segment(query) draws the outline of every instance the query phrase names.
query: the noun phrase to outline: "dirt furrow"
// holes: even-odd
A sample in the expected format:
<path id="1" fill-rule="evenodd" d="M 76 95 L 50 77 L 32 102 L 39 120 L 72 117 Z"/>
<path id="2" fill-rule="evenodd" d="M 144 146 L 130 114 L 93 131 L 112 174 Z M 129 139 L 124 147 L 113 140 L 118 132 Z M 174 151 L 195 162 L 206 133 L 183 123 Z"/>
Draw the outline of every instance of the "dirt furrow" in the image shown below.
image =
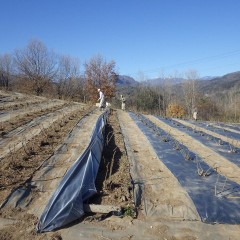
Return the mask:
<path id="1" fill-rule="evenodd" d="M 140 184 L 143 192 L 141 202 L 141 214 L 148 218 L 155 219 L 169 219 L 171 218 L 184 220 L 198 220 L 200 219 L 194 205 L 186 192 L 180 185 L 175 177 L 161 161 L 156 154 L 148 140 L 131 118 L 126 112 L 119 111 L 119 119 L 121 123 L 121 126 L 127 147 L 128 155 L 131 156 L 131 174 L 135 184 Z"/>
<path id="2" fill-rule="evenodd" d="M 21 107 L 21 109 L 30 105 L 32 106 L 35 105 L 39 104 L 45 101 L 48 101 L 42 97 L 38 97 L 28 99 L 28 98 L 25 97 L 23 98 L 18 99 L 18 101 L 8 102 L 0 102 L 0 110 L 4 111 L 8 111 L 20 109 Z"/>
<path id="3" fill-rule="evenodd" d="M 27 124 L 17 128 L 14 130 L 5 135 L 4 137 L 5 138 L 0 141 L 1 147 L 0 159 L 3 158 L 10 153 L 12 153 L 16 151 L 22 147 L 35 136 L 46 131 L 46 129 L 54 125 L 57 120 L 59 121 L 62 118 L 64 118 L 64 115 L 68 115 L 75 111 L 76 111 L 83 108 L 79 105 L 72 105 L 74 106 L 69 106 L 61 109 L 52 113 L 36 118 Z"/>
<path id="4" fill-rule="evenodd" d="M 97 194 L 87 201 L 90 204 L 113 205 L 126 207 L 126 215 L 120 216 L 109 216 L 112 214 L 95 214 L 87 215 L 75 222 L 54 232 L 36 234 L 36 224 L 42 212 L 63 176 L 88 145 L 90 137 L 97 118 L 102 112 L 93 110 L 91 106 L 84 105 L 84 109 L 80 109 L 83 105 L 79 104 L 79 111 L 70 109 L 75 103 L 65 103 L 51 107 L 45 102 L 55 102 L 55 100 L 34 96 L 28 96 L 24 94 L 6 92 L 0 90 L 0 118 L 8 115 L 7 110 L 13 114 L 11 120 L 0 122 L 1 151 L 11 148 L 11 154 L 6 155 L 1 161 L 0 176 L 0 204 L 9 196 L 13 196 L 0 211 L 0 239 L 9 240 L 19 239 L 32 240 L 48 240 L 105 239 L 129 239 L 134 240 L 141 239 L 162 240 L 169 239 L 176 240 L 239 239 L 239 224 L 206 224 L 199 219 L 203 216 L 196 210 L 195 203 L 178 181 L 180 175 L 189 176 L 189 170 L 172 173 L 166 166 L 166 159 L 174 164 L 179 161 L 178 156 L 183 157 L 176 149 L 168 148 L 164 149 L 168 144 L 158 139 L 155 129 L 148 125 L 139 118 L 132 118 L 133 114 L 118 110 L 113 110 L 109 116 L 106 128 L 105 144 L 96 181 Z M 183 132 L 160 121 L 152 116 L 146 116 L 153 122 L 168 133 L 172 134 L 172 142 L 178 141 L 221 173 L 226 174 L 235 182 L 239 181 L 239 168 L 223 157 L 220 151 L 214 153 L 213 145 L 218 144 L 210 139 L 203 144 L 194 138 L 196 132 Z M 200 130 L 211 135 L 233 144 L 231 139 L 211 131 L 205 129 L 178 119 L 182 123 L 196 130 Z M 9 142 L 17 144 L 17 139 L 25 143 L 16 152 Z M 133 207 L 133 195 L 138 211 L 136 218 L 132 218 L 131 211 Z M 239 135 L 239 129 L 227 127 L 225 129 Z M 24 134 L 34 136 L 27 141 L 20 139 Z M 204 207 L 208 202 L 199 198 L 200 205 Z M 217 210 L 217 205 L 213 206 L 212 210 Z M 207 194 L 201 191 L 199 196 Z M 61 116 L 59 119 L 55 119 L 56 115 Z M 195 179 L 189 178 L 190 183 Z M 228 147 L 225 152 L 228 156 Z M 238 194 L 229 196 L 238 197 Z M 234 214 L 237 210 L 233 208 Z M 38 129 L 43 130 L 37 133 Z M 205 183 L 205 178 L 201 178 Z M 202 186 L 202 182 L 197 186 Z M 40 100 L 41 104 L 36 103 Z M 129 168 L 131 175 L 130 179 Z"/>
<path id="5" fill-rule="evenodd" d="M 52 155 L 54 155 L 55 150 L 58 145 L 61 145 L 62 141 L 66 138 L 80 119 L 91 110 L 87 109 L 85 110 L 80 110 L 65 116 L 59 120 L 55 122 L 55 126 L 44 130 L 42 133 L 35 136 L 29 141 L 26 142 L 26 145 L 18 150 L 9 154 L 1 160 L 0 183 L 0 203 L 10 193 L 13 188 L 22 184 L 31 176 L 42 163 Z"/>
<path id="6" fill-rule="evenodd" d="M 27 106 L 23 108 L 17 110 L 13 110 L 8 112 L 3 112 L 0 116 L 0 122 L 10 121 L 15 118 L 20 116 L 22 117 L 26 114 L 28 114 L 43 111 L 46 109 L 55 107 L 56 106 L 61 106 L 65 104 L 65 102 L 60 100 L 49 100 L 51 101 L 42 102 L 39 104 L 32 106 Z"/>

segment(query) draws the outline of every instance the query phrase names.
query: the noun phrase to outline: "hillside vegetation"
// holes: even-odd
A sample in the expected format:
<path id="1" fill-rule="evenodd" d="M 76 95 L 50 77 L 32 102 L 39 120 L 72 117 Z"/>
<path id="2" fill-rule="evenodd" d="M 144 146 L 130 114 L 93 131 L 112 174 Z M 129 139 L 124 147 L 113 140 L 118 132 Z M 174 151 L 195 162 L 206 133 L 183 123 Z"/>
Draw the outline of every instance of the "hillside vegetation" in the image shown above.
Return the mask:
<path id="1" fill-rule="evenodd" d="M 231 73 L 224 76 L 211 79 L 200 80 L 195 72 L 190 72 L 186 79 L 180 78 L 173 78 L 157 79 L 141 82 L 137 82 L 132 79 L 129 81 L 123 81 L 126 77 L 122 80 L 120 76 L 117 81 L 118 85 L 117 86 L 118 94 L 125 94 L 127 99 L 127 104 L 130 110 L 166 116 L 175 117 L 191 118 L 194 111 L 198 111 L 198 117 L 203 120 L 225 121 L 236 122 L 240 122 L 240 72 Z M 175 111 L 170 109 L 182 109 L 180 115 Z"/>
<path id="2" fill-rule="evenodd" d="M 121 108 L 121 94 L 126 100 L 126 106 L 128 110 L 165 116 L 168 117 L 192 118 L 194 112 L 198 112 L 198 118 L 204 120 L 239 122 L 240 116 L 240 72 L 230 73 L 224 76 L 211 79 L 208 76 L 205 80 L 201 80 L 195 70 L 191 70 L 184 74 L 184 78 L 179 76 L 154 79 L 145 81 L 143 76 L 141 83 L 131 77 L 119 75 L 116 70 L 116 64 L 114 60 L 107 61 L 100 55 L 93 57 L 83 65 L 83 72 L 80 71 L 80 65 L 78 59 L 69 56 L 57 54 L 51 51 L 41 42 L 37 40 L 31 40 L 25 48 L 18 49 L 12 54 L 6 54 L 0 57 L 0 89 L 19 92 L 52 98 L 95 104 L 98 98 L 98 94 L 97 89 L 101 88 L 104 93 L 107 102 L 111 102 L 114 107 Z"/>

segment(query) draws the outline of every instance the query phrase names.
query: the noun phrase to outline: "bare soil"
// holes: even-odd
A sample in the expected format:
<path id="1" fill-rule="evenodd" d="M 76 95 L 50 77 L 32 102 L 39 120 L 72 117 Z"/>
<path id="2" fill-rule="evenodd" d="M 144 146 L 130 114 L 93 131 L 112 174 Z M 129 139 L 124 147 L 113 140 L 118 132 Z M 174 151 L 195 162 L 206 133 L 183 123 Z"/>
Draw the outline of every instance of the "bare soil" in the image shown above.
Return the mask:
<path id="1" fill-rule="evenodd" d="M 10 121 L 1 121 L 1 155 L 3 156 L 1 160 L 0 179 L 0 203 L 2 203 L 11 192 L 18 187 L 27 184 L 29 179 L 33 179 L 42 163 L 56 154 L 56 150 L 64 141 L 82 117 L 87 115 L 95 109 L 95 107 L 85 105 L 84 107 L 81 105 L 76 109 L 68 113 L 60 114 L 59 118 L 47 127 L 37 127 L 41 130 L 35 132 L 31 128 L 31 139 L 27 140 L 22 136 L 18 138 L 15 134 L 11 134 L 19 128 L 24 129 L 28 129 L 29 122 L 36 122 L 36 119 L 43 116 L 50 116 L 48 122 L 53 122 L 51 113 L 55 113 L 67 106 L 69 108 L 76 103 L 66 103 L 52 107 L 44 107 L 44 103 L 48 103 L 46 99 L 42 100 L 41 104 L 44 108 L 38 108 L 39 112 L 37 111 L 29 113 L 24 106 L 31 108 L 31 104 L 40 104 L 21 95 L 21 104 L 18 103 L 19 97 L 5 94 L 4 99 L 7 104 L 6 97 L 11 101 L 16 101 L 14 105 L 13 102 L 6 107 L 2 106 L 2 114 L 6 115 L 10 114 Z M 96 181 L 96 187 L 99 193 L 91 199 L 89 199 L 89 203 L 94 204 L 114 205 L 123 207 L 129 205 L 133 206 L 133 201 L 130 193 L 129 186 L 131 186 L 128 162 L 116 115 L 116 111 L 112 111 L 108 119 L 108 123 L 106 127 L 106 142 L 103 152 L 103 156 Z M 1 227 L 0 239 L 61 239 L 60 233 L 54 234 L 49 233 L 45 234 L 37 234 L 35 229 L 38 217 L 37 215 L 31 213 L 33 210 L 29 206 L 29 210 L 7 206 L 0 210 L 0 229 Z M 41 195 L 36 188 L 32 194 L 32 206 Z M 18 140 L 21 146 L 17 148 L 17 143 L 13 146 L 8 146 L 7 142 L 11 143 Z M 16 111 L 21 111 L 21 107 L 23 107 L 21 116 L 17 117 L 13 117 Z M 90 127 L 87 131 L 90 136 L 92 127 L 90 122 Z M 43 121 L 39 121 L 38 126 L 41 126 Z M 88 143 L 88 137 L 86 136 L 85 142 Z M 3 152 L 8 152 L 8 154 L 3 155 Z M 91 119 L 84 121 L 87 123 Z M 14 106 L 14 109 L 9 107 Z"/>
<path id="2" fill-rule="evenodd" d="M 99 167 L 98 174 L 96 180 L 96 187 L 98 191 L 98 194 L 88 201 L 90 202 L 88 203 L 95 204 L 110 205 L 124 207 L 128 206 L 134 207 L 132 193 L 132 188 L 130 175 L 129 168 L 129 163 L 127 158 L 127 154 L 125 150 L 123 139 L 117 116 L 117 110 L 112 110 L 109 116 L 105 131 L 105 145 L 103 151 L 102 160 Z"/>
<path id="3" fill-rule="evenodd" d="M 105 136 L 105 144 L 96 182 L 97 194 L 87 201 L 91 204 L 120 206 L 125 209 L 125 215 L 120 217 L 95 214 L 87 215 L 78 221 L 55 232 L 37 234 L 35 228 L 40 214 L 49 197 L 66 171 L 74 161 L 75 157 L 81 153 L 88 143 L 94 122 L 101 113 L 92 106 L 81 105 L 67 114 L 62 114 L 53 122 L 53 116 L 67 104 L 69 108 L 77 103 L 64 103 L 53 107 L 48 104 L 44 107 L 48 99 L 40 98 L 42 108 L 30 114 L 31 104 L 38 105 L 40 99 L 20 94 L 0 91 L 0 104 L 1 109 L 0 120 L 2 125 L 0 142 L 1 146 L 0 191 L 0 204 L 17 187 L 26 185 L 29 179 L 35 180 L 36 184 L 31 196 L 31 202 L 23 208 L 17 208 L 10 205 L 0 209 L 0 240 L 31 239 L 43 240 L 78 239 L 138 239 L 181 240 L 210 239 L 219 240 L 228 239 L 235 240 L 239 239 L 240 225 L 218 224 L 212 225 L 202 223 L 194 206 L 188 195 L 173 175 L 157 156 L 151 145 L 145 136 L 130 117 L 127 112 L 119 110 L 112 110 L 108 118 Z M 235 176 L 228 161 L 192 139 L 188 136 L 175 129 L 168 126 L 152 117 L 148 116 L 151 121 L 172 134 L 176 138 L 187 144 L 189 148 L 202 156 L 208 153 L 216 158 L 207 158 L 208 163 L 216 164 L 213 159 L 221 157 L 219 170 L 235 181 L 239 176 Z M 21 134 L 20 128 L 27 132 L 29 128 L 29 123 L 34 121 L 41 125 L 48 117 L 49 123 L 44 127 L 38 127 L 41 131 L 32 131 L 30 140 L 19 138 L 15 135 Z M 135 208 L 134 202 L 133 183 L 141 188 L 141 203 Z M 50 172 L 42 177 L 40 169 L 45 160 L 54 166 Z M 6 144 L 18 139 L 21 146 L 19 148 Z M 84 115 L 85 119 L 80 128 L 77 124 Z M 12 116 L 10 122 L 6 117 L 9 113 Z M 16 113 L 22 110 L 22 114 L 18 118 Z"/>

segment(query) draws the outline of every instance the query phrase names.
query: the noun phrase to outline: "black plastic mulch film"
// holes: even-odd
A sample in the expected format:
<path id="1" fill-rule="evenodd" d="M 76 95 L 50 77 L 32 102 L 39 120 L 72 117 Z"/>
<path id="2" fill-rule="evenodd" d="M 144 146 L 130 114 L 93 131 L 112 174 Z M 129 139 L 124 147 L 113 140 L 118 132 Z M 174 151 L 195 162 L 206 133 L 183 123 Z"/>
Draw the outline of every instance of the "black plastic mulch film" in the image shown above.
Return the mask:
<path id="1" fill-rule="evenodd" d="M 167 124 L 171 126 L 179 129 L 183 132 L 186 133 L 196 139 L 200 142 L 226 158 L 229 161 L 235 164 L 239 167 L 240 167 L 240 149 L 234 146 L 230 143 L 224 141 L 205 132 L 201 131 L 197 127 L 199 127 L 203 128 L 214 133 L 217 133 L 223 136 L 227 136 L 231 138 L 236 137 L 238 136 L 240 140 L 240 134 L 237 134 L 233 132 L 230 132 L 224 129 L 222 124 L 222 129 L 220 129 L 203 122 L 187 121 L 196 126 L 196 127 L 188 127 L 173 119 L 168 119 L 161 117 L 156 117 Z"/>
<path id="2" fill-rule="evenodd" d="M 240 127 L 236 126 L 226 125 L 222 123 L 217 123 L 218 127 L 217 127 L 212 124 L 208 122 L 194 121 L 188 121 L 195 125 L 206 129 L 224 136 L 228 138 L 229 136 L 232 139 L 238 140 L 239 142 L 240 138 L 240 134 L 236 132 L 228 131 L 225 127 L 239 131 L 240 131 Z"/>
<path id="3" fill-rule="evenodd" d="M 192 152 L 189 151 L 186 146 L 176 142 L 170 135 L 154 124 L 148 119 L 142 115 L 139 114 L 129 113 L 132 118 L 151 143 L 156 153 L 161 160 L 177 179 L 181 185 L 186 191 L 192 200 L 203 222 L 210 223 L 240 224 L 240 185 L 228 179 L 224 176 L 220 175 L 212 168 L 208 165 L 198 156 Z M 199 168 L 203 173 L 207 173 L 204 176 L 199 174 Z M 186 161 L 184 154 L 191 158 Z M 181 149 L 176 150 L 176 143 Z M 166 121 L 164 122 L 170 124 Z"/>
<path id="4" fill-rule="evenodd" d="M 76 161 L 73 165 L 67 172 L 59 184 L 56 190 L 53 194 L 45 208 L 38 222 L 37 227 L 38 232 L 45 232 L 54 230 L 66 225 L 80 218 L 84 215 L 83 202 L 85 201 L 97 192 L 95 186 L 95 181 L 99 166 L 101 158 L 104 141 L 104 135 L 106 122 L 108 111 L 105 111 L 98 119 L 95 128 L 94 128 L 90 142 L 88 146 L 83 153 Z"/>

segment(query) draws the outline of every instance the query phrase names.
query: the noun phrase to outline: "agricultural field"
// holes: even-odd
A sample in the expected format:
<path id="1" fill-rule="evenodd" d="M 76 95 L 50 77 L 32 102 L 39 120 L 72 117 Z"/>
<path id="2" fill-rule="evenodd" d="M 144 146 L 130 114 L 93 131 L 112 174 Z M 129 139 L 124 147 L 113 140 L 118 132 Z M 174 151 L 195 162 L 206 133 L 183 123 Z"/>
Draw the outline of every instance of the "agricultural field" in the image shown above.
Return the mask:
<path id="1" fill-rule="evenodd" d="M 114 109 L 106 109 L 104 113 L 94 106 L 78 103 L 8 92 L 0 91 L 0 159 L 1 163 L 0 180 L 0 239 L 23 239 L 27 240 L 34 239 L 142 239 L 178 240 L 213 239 L 239 239 L 240 231 L 240 125 L 165 118 L 158 116 L 146 115 Z M 80 219 L 51 232 L 38 233 L 36 229 L 39 219 L 50 198 L 67 172 L 87 147 L 97 121 L 103 114 L 107 115 L 104 143 L 101 160 L 96 177 L 96 185 L 97 193 L 87 200 L 86 204 L 93 205 L 99 208 L 106 206 L 118 207 L 124 210 L 121 215 L 111 213 L 88 212 Z"/>

